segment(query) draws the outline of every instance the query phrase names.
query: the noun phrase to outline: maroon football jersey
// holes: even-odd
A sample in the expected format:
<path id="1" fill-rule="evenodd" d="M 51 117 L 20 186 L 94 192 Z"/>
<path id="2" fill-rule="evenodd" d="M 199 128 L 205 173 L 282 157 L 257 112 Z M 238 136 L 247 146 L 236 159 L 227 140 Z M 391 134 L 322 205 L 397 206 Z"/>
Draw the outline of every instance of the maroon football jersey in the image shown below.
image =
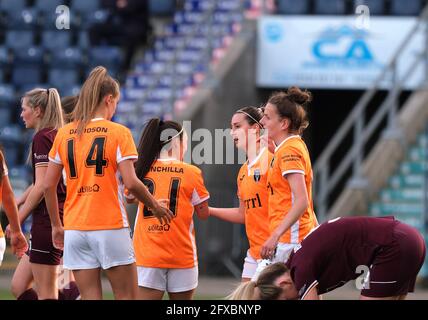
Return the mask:
<path id="1" fill-rule="evenodd" d="M 311 232 L 291 254 L 286 264 L 290 271 L 291 276 L 301 299 L 316 285 L 318 294 L 323 294 L 341 286 L 351 280 L 355 279 L 361 275 L 361 271 L 357 273 L 357 267 L 362 266 L 370 267 L 377 253 L 384 247 L 390 245 L 393 241 L 393 229 L 398 222 L 392 217 L 377 218 L 373 217 L 346 217 L 332 220 L 322 224 Z"/>
<path id="2" fill-rule="evenodd" d="M 37 132 L 33 138 L 31 159 L 32 159 L 33 178 L 33 182 L 35 182 L 36 175 L 35 174 L 35 169 L 37 165 L 42 164 L 48 164 L 49 162 L 48 155 L 51 148 L 56 135 L 58 131 L 48 128 L 44 128 Z M 41 224 L 45 225 L 50 226 L 50 220 L 49 216 L 44 199 L 38 204 L 38 206 L 32 211 L 33 219 L 33 224 Z M 58 202 L 60 214 L 62 219 L 63 205 L 65 201 L 66 193 L 66 188 L 63 182 L 62 177 L 58 183 L 57 190 Z"/>

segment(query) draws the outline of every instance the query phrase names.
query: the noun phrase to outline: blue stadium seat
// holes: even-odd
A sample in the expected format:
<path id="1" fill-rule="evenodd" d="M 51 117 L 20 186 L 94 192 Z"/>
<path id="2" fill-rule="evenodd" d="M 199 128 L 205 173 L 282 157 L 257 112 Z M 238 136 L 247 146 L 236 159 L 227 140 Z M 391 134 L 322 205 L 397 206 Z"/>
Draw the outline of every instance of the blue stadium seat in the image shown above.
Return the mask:
<path id="1" fill-rule="evenodd" d="M 78 95 L 80 91 L 80 85 L 74 85 L 74 86 L 63 88 L 59 88 L 59 92 L 61 96 L 61 97 L 70 96 Z"/>
<path id="2" fill-rule="evenodd" d="M 35 8 L 40 12 L 42 12 L 45 14 L 52 14 L 56 12 L 56 8 L 59 6 L 64 4 L 66 2 L 63 0 L 36 0 L 35 4 Z"/>
<path id="3" fill-rule="evenodd" d="M 70 30 L 60 30 L 56 31 L 50 30 L 46 30 L 48 31 L 43 31 L 42 36 L 42 46 L 46 49 L 53 51 L 69 47 L 71 43 L 71 39 L 72 35 Z"/>
<path id="4" fill-rule="evenodd" d="M 17 13 L 23 10 L 26 6 L 26 0 L 0 0 L 0 11 L 3 11 L 8 13 Z"/>
<path id="5" fill-rule="evenodd" d="M 34 86 L 36 84 L 41 82 L 42 80 L 42 71 L 41 67 L 37 66 L 17 66 L 13 69 L 12 74 L 12 82 L 15 86 L 20 87 L 26 86 L 26 85 L 30 86 Z"/>
<path id="6" fill-rule="evenodd" d="M 308 14 L 310 10 L 309 5 L 309 0 L 301 0 L 297 1 L 293 0 L 277 0 L 277 13 L 280 14 L 292 14 L 299 15 Z"/>
<path id="7" fill-rule="evenodd" d="M 385 0 L 354 0 L 354 10 L 360 5 L 364 5 L 368 6 L 371 15 L 385 15 L 386 13 Z"/>
<path id="8" fill-rule="evenodd" d="M 19 87 L 19 90 L 17 90 L 18 96 L 18 97 L 22 97 L 25 93 L 32 90 L 36 88 L 48 88 L 50 87 L 49 84 L 45 83 L 38 82 L 31 82 L 27 83 L 26 83 Z"/>
<path id="9" fill-rule="evenodd" d="M 8 106 L 15 101 L 15 92 L 12 85 L 0 84 L 0 106 Z"/>
<path id="10" fill-rule="evenodd" d="M 16 50 L 27 48 L 33 45 L 34 41 L 34 35 L 32 31 L 18 31 L 12 30 L 14 31 L 7 31 L 6 36 L 5 45 L 9 48 Z"/>
<path id="11" fill-rule="evenodd" d="M 17 125 L 10 125 L 3 128 L 2 128 L 0 137 L 1 137 L 3 141 L 8 141 L 12 142 L 17 143 L 21 142 L 21 128 Z"/>
<path id="12" fill-rule="evenodd" d="M 9 57 L 9 52 L 7 48 L 3 46 L 0 46 L 0 67 L 3 68 L 7 67 L 10 62 Z"/>
<path id="13" fill-rule="evenodd" d="M 422 0 L 405 0 L 407 1 L 399 0 L 391 0 L 391 5 L 390 9 L 392 15 L 405 16 L 409 15 L 412 16 L 417 16 L 421 13 L 422 9 Z"/>
<path id="14" fill-rule="evenodd" d="M 175 4 L 176 6 L 175 0 L 149 0 L 149 11 L 151 15 L 160 16 L 172 15 L 174 13 L 175 9 Z"/>
<path id="15" fill-rule="evenodd" d="M 12 110 L 11 106 L 1 106 L 0 104 L 0 128 L 2 128 L 6 126 L 11 123 L 12 117 Z"/>
<path id="16" fill-rule="evenodd" d="M 86 31 L 81 31 L 80 33 L 79 31 L 77 43 L 80 48 L 84 49 L 88 49 L 90 46 L 90 40 L 89 33 Z"/>
<path id="17" fill-rule="evenodd" d="M 346 2 L 342 0 L 315 0 L 315 12 L 316 14 L 337 15 L 344 15 L 346 12 Z"/>
<path id="18" fill-rule="evenodd" d="M 31 30 L 35 28 L 38 24 L 39 23 L 38 18 L 38 14 L 36 10 L 31 8 L 25 8 L 25 9 L 19 12 L 13 12 L 8 14 L 7 18 L 8 22 L 7 25 L 8 29 L 19 30 Z"/>
<path id="19" fill-rule="evenodd" d="M 82 16 L 81 29 L 88 30 L 94 25 L 96 24 L 105 23 L 110 15 L 108 11 L 100 9 L 93 12 L 86 13 Z"/>
<path id="20" fill-rule="evenodd" d="M 90 68 L 92 68 L 100 65 L 106 67 L 112 74 L 116 74 L 120 69 L 122 65 L 123 60 L 123 56 L 121 51 L 119 47 L 103 46 L 98 47 L 94 47 L 90 49 L 89 56 L 89 62 Z"/>
<path id="21" fill-rule="evenodd" d="M 71 3 L 71 9 L 76 11 L 82 14 L 87 14 L 91 12 L 93 12 L 99 9 L 100 7 L 100 1 L 98 0 L 89 0 L 91 1 L 85 0 L 72 0 Z"/>
<path id="22" fill-rule="evenodd" d="M 81 66 L 83 57 L 82 56 L 81 48 L 71 47 L 69 48 L 65 48 L 52 51 L 51 53 L 50 68 L 78 68 Z"/>
<path id="23" fill-rule="evenodd" d="M 21 49 L 14 51 L 14 65 L 17 66 L 24 66 L 35 65 L 35 66 L 43 64 L 44 60 L 44 50 L 38 47 L 28 47 L 30 48 Z"/>
<path id="24" fill-rule="evenodd" d="M 56 87 L 59 89 L 69 88 L 74 87 L 78 84 L 79 80 L 79 72 L 75 70 L 71 69 L 51 69 L 48 73 L 48 82 L 49 82 L 51 86 Z"/>
<path id="25" fill-rule="evenodd" d="M 13 142 L 9 142 L 9 141 L 2 138 L 0 140 L 3 146 L 3 150 L 5 157 L 7 166 L 9 167 L 17 164 L 19 159 L 19 146 L 13 144 Z"/>

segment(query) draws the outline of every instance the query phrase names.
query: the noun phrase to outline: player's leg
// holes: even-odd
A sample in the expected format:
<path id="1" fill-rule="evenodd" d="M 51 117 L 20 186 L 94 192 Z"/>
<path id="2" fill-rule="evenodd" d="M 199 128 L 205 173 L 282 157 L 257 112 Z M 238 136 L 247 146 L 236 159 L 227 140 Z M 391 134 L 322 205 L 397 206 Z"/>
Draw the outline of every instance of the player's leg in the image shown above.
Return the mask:
<path id="1" fill-rule="evenodd" d="M 51 299 L 58 299 L 58 276 L 59 266 L 61 263 L 62 251 L 57 249 L 53 246 L 51 234 L 52 234 L 52 230 L 50 226 L 39 225 L 33 224 L 32 229 L 32 238 L 29 258 L 34 279 L 38 294 L 40 300 Z"/>
<path id="2" fill-rule="evenodd" d="M 98 262 L 106 273 L 114 293 L 115 299 L 136 299 L 137 291 L 137 279 L 135 262 L 135 258 L 132 240 L 130 236 L 130 231 L 127 227 L 121 229 L 90 231 L 87 232 L 89 246 L 96 257 Z"/>
<path id="3" fill-rule="evenodd" d="M 98 300 L 102 299 L 101 271 L 101 266 L 96 255 L 91 248 L 88 231 L 70 230 L 65 230 L 64 239 L 64 245 L 63 268 L 72 271 L 78 287 L 80 294 L 82 300 Z"/>
<path id="4" fill-rule="evenodd" d="M 138 292 L 137 297 L 139 300 L 162 300 L 164 295 L 165 291 L 148 288 L 139 286 L 138 288 Z"/>
<path id="5" fill-rule="evenodd" d="M 37 288 L 39 300 L 54 299 L 58 299 L 58 277 L 57 279 L 58 271 L 58 265 L 48 265 L 33 263 L 31 263 L 31 269 L 34 277 L 34 281 Z"/>
<path id="6" fill-rule="evenodd" d="M 145 267 L 137 266 L 138 288 L 138 299 L 143 300 L 161 300 L 163 297 L 167 287 L 167 269 Z"/>
<path id="7" fill-rule="evenodd" d="M 252 257 L 249 250 L 248 249 L 247 254 L 247 255 L 244 260 L 243 270 L 242 275 L 241 282 L 247 282 L 251 280 L 256 273 L 257 268 L 258 264 L 257 260 Z"/>
<path id="8" fill-rule="evenodd" d="M 73 270 L 77 285 L 79 289 L 82 300 L 102 300 L 101 270 L 99 267 L 94 269 Z"/>
<path id="9" fill-rule="evenodd" d="M 32 300 L 37 300 L 37 293 L 32 289 L 33 281 L 33 276 L 31 268 L 31 265 L 29 261 L 29 256 L 25 254 L 19 261 L 12 278 L 11 283 L 11 291 L 15 298 L 19 299 L 19 298 L 27 300 L 27 299 Z"/>
<path id="10" fill-rule="evenodd" d="M 191 300 L 198 285 L 198 267 L 196 266 L 192 268 L 180 269 L 168 269 L 167 276 L 167 289 L 170 300 Z"/>
<path id="11" fill-rule="evenodd" d="M 115 299 L 118 300 L 135 300 L 137 297 L 137 278 L 135 262 L 131 264 L 113 267 L 106 270 L 105 271 L 111 285 Z"/>
<path id="12" fill-rule="evenodd" d="M 168 293 L 169 295 L 170 300 L 192 300 L 194 295 L 195 290 L 194 289 L 192 290 L 182 292 L 178 292 L 174 293 L 170 292 Z"/>

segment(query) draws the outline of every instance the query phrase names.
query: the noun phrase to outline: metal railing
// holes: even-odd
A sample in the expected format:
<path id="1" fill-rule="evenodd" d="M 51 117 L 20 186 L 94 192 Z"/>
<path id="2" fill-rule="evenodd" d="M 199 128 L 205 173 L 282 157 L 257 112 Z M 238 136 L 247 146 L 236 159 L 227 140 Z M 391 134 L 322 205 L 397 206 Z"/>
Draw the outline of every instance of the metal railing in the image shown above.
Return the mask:
<path id="1" fill-rule="evenodd" d="M 341 183 L 345 181 L 350 169 L 353 174 L 347 185 L 354 188 L 365 189 L 369 187 L 367 180 L 363 176 L 361 171 L 364 158 L 364 153 L 367 149 L 369 140 L 373 138 L 376 132 L 382 128 L 382 121 L 387 118 L 387 126 L 382 135 L 384 139 L 400 139 L 402 133 L 397 124 L 397 117 L 400 93 L 402 92 L 404 83 L 414 74 L 420 64 L 424 62 L 425 80 L 427 80 L 428 72 L 428 5 L 427 5 L 408 34 L 395 53 L 389 63 L 375 81 L 373 85 L 362 96 L 322 153 L 314 165 L 314 195 L 317 214 L 321 220 L 326 220 L 330 205 L 332 194 Z M 416 53 L 412 62 L 408 61 L 409 67 L 399 74 L 400 60 L 404 51 L 410 43 L 417 36 L 419 29 L 423 27 L 424 41 L 424 52 Z M 385 82 L 390 81 L 390 89 L 377 111 L 366 123 L 367 108 L 377 92 L 383 88 Z M 344 156 L 339 159 L 339 164 L 332 169 L 333 158 L 338 156 L 338 151 L 350 133 L 353 137 L 353 143 Z"/>

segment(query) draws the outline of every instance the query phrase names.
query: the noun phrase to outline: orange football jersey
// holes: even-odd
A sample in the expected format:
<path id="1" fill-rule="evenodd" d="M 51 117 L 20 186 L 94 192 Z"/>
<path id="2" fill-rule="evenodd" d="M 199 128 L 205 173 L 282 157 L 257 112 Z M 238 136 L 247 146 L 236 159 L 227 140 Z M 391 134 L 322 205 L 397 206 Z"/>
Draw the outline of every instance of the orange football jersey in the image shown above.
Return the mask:
<path id="1" fill-rule="evenodd" d="M 128 217 L 125 208 L 123 196 L 123 186 L 118 168 L 120 162 L 128 159 L 137 160 L 137 151 L 130 130 L 122 125 L 101 118 L 92 120 L 86 127 L 80 137 L 76 134 L 77 123 L 73 122 L 59 129 L 49 155 L 49 160 L 64 166 L 67 180 L 67 192 L 64 207 L 64 230 L 108 230 L 129 227 Z"/>
<path id="2" fill-rule="evenodd" d="M 310 157 L 306 145 L 300 136 L 295 135 L 287 138 L 276 148 L 274 155 L 268 174 L 269 209 L 270 225 L 271 233 L 280 225 L 284 218 L 291 208 L 293 203 L 293 197 L 290 186 L 286 178 L 287 174 L 296 173 L 304 175 L 306 187 L 308 194 L 309 206 L 295 224 L 280 238 L 279 242 L 296 244 L 301 242 L 306 235 L 318 224 L 313 208 L 312 193 L 312 170 Z"/>
<path id="3" fill-rule="evenodd" d="M 202 174 L 200 169 L 192 165 L 173 159 L 160 159 L 155 161 L 143 182 L 156 199 L 169 199 L 169 209 L 174 213 L 175 218 L 168 224 L 161 225 L 156 217 L 140 203 L 136 220 L 133 239 L 137 264 L 139 266 L 157 268 L 191 268 L 197 265 L 197 256 L 193 218 L 194 207 L 209 199 L 209 194 L 204 185 Z"/>
<path id="4" fill-rule="evenodd" d="M 255 259 L 261 259 L 260 255 L 261 247 L 270 236 L 269 225 L 268 198 L 267 181 L 268 168 L 273 156 L 265 147 L 251 163 L 246 162 L 242 166 L 237 177 L 238 195 L 239 199 L 244 203 L 245 209 L 245 224 L 247 237 L 250 245 L 250 254 Z"/>

